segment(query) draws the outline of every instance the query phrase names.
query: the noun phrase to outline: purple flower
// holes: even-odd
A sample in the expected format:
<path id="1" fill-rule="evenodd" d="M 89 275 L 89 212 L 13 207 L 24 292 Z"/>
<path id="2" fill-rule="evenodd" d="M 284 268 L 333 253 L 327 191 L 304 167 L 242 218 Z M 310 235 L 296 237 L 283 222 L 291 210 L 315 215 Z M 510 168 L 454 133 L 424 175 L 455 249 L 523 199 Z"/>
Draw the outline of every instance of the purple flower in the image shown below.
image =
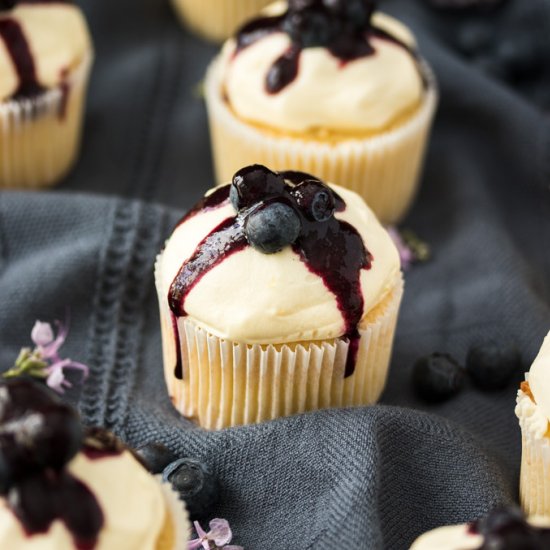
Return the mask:
<path id="1" fill-rule="evenodd" d="M 67 359 L 60 358 L 59 351 L 66 339 L 68 332 L 68 326 L 56 321 L 57 336 L 49 323 L 36 321 L 31 333 L 31 338 L 36 347 L 32 350 L 28 349 L 22 350 L 13 368 L 4 374 L 5 378 L 25 374 L 46 380 L 47 385 L 59 393 L 63 393 L 65 388 L 71 387 L 70 382 L 65 377 L 65 369 L 72 369 L 81 371 L 84 379 L 88 376 L 89 370 L 86 365 Z"/>
<path id="2" fill-rule="evenodd" d="M 232 538 L 232 533 L 228 521 L 224 519 L 216 518 L 209 522 L 210 531 L 206 532 L 203 530 L 199 523 L 195 521 L 194 525 L 198 538 L 188 542 L 188 550 L 194 550 L 198 549 L 211 550 L 215 549 L 226 550 L 244 550 L 241 546 L 229 545 Z"/>
<path id="3" fill-rule="evenodd" d="M 390 236 L 397 248 L 400 257 L 403 270 L 408 270 L 416 259 L 414 253 L 410 247 L 405 243 L 401 235 L 395 226 L 389 226 L 387 230 Z"/>

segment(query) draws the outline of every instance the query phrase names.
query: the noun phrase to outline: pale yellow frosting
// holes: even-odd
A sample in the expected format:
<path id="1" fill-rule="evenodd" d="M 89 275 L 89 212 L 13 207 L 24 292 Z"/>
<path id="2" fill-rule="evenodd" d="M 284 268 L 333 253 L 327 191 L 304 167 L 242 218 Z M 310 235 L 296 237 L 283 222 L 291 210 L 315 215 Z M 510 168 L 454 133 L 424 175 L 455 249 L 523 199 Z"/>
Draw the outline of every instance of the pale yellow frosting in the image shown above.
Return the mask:
<path id="1" fill-rule="evenodd" d="M 235 56 L 236 40 L 231 38 L 222 50 L 223 90 L 231 108 L 243 120 L 279 130 L 302 133 L 325 129 L 338 132 L 376 132 L 387 128 L 419 106 L 423 93 L 423 81 L 416 61 L 404 48 L 387 40 L 372 38 L 371 43 L 376 53 L 343 64 L 324 47 L 306 48 L 301 52 L 298 75 L 294 81 L 277 93 L 269 94 L 266 90 L 266 76 L 271 66 L 292 44 L 287 34 L 278 32 L 268 35 L 242 50 Z M 408 45 L 415 46 L 415 39 L 407 28 L 388 15 L 377 13 L 373 19 L 374 23 Z M 283 12 L 285 3 L 278 3 L 268 9 L 273 13 Z"/>
<path id="2" fill-rule="evenodd" d="M 250 247 L 231 255 L 205 275 L 188 294 L 185 303 L 186 312 L 197 324 L 216 336 L 233 341 L 253 344 L 284 343 L 335 338 L 343 335 L 345 331 L 344 321 L 333 294 L 325 286 L 321 278 L 311 272 L 289 246 L 275 254 L 264 254 Z M 381 302 L 395 286 L 400 270 L 400 262 L 397 250 L 387 232 L 361 198 L 352 191 L 334 185 L 332 186 L 348 205 L 345 211 L 336 213 L 336 217 L 349 223 L 357 230 L 374 259 L 370 270 L 362 270 L 360 279 L 364 302 L 364 315 Z M 182 265 L 194 252 L 198 244 L 223 221 L 236 215 L 231 203 L 218 208 L 197 214 L 182 224 L 174 231 L 158 261 L 159 279 L 167 301 L 170 287 Z"/>
<path id="3" fill-rule="evenodd" d="M 541 439 L 547 434 L 550 418 L 550 331 L 544 341 L 539 352 L 526 376 L 530 390 L 535 402 L 531 398 L 520 389 L 517 395 L 517 404 L 515 409 L 515 413 L 519 420 L 522 430 L 531 437 L 535 439 Z"/>
<path id="4" fill-rule="evenodd" d="M 482 535 L 469 533 L 469 527 L 467 524 L 441 527 L 428 532 L 419 537 L 411 546 L 410 550 L 478 550 L 482 545 L 484 541 Z M 538 516 L 528 518 L 529 523 L 534 526 L 539 527 L 548 527 L 550 524 L 549 518 L 545 518 Z"/>
<path id="5" fill-rule="evenodd" d="M 63 74 L 74 70 L 92 50 L 91 40 L 85 19 L 81 11 L 77 6 L 61 3 L 53 4 L 21 4 L 12 10 L 0 13 L 0 19 L 12 19 L 19 23 L 28 42 L 34 59 L 38 80 L 43 87 L 52 88 L 60 84 L 63 79 Z M 18 88 L 19 82 L 12 59 L 2 39 L 0 39 L 0 100 L 5 100 L 11 97 Z"/>
<path id="6" fill-rule="evenodd" d="M 100 534 L 96 550 L 155 550 L 168 510 L 166 502 L 159 482 L 144 469 L 132 456 L 126 451 L 119 455 L 92 460 L 81 454 L 77 455 L 69 465 L 67 469 L 93 492 L 104 514 L 105 524 Z M 20 523 L 6 505 L 5 501 L 0 498 L 0 549 L 50 550 L 72 550 L 76 548 L 71 534 L 59 519 L 54 522 L 47 533 L 28 536 L 24 533 Z"/>

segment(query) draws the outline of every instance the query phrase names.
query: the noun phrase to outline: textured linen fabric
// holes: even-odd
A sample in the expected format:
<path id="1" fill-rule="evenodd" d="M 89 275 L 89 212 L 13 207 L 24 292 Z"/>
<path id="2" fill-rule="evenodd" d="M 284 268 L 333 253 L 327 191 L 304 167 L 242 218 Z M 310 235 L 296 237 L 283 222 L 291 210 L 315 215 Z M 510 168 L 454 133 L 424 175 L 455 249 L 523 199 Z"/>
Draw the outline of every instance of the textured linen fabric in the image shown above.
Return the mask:
<path id="1" fill-rule="evenodd" d="M 415 206 L 405 222 L 431 244 L 434 258 L 406 273 L 406 290 L 388 385 L 381 405 L 363 409 L 323 411 L 254 426 L 207 433 L 179 417 L 171 405 L 163 381 L 159 324 L 153 278 L 154 258 L 179 217 L 213 182 L 205 111 L 197 89 L 207 63 L 216 50 L 181 31 L 166 2 L 157 0 L 82 2 L 90 21 L 97 51 L 81 162 L 56 191 L 39 193 L 0 193 L 0 368 L 9 369 L 21 347 L 29 344 L 33 320 L 63 319 L 69 309 L 71 329 L 63 354 L 88 363 L 92 372 L 83 387 L 67 393 L 87 423 L 107 426 L 133 445 L 153 440 L 164 442 L 177 452 L 203 458 L 211 464 L 222 483 L 221 502 L 212 514 L 229 519 L 235 535 L 234 542 L 248 549 L 406 549 L 421 532 L 440 525 L 473 520 L 498 503 L 517 500 L 521 434 L 514 413 L 516 383 L 503 391 L 485 394 L 470 386 L 455 398 L 439 406 L 425 406 L 414 397 L 409 380 L 415 358 L 433 351 L 450 352 L 463 362 L 470 344 L 483 337 L 515 338 L 521 349 L 527 369 L 550 325 L 550 118 L 529 99 L 532 93 L 519 85 L 513 88 L 487 76 L 454 50 L 452 36 L 472 15 L 455 17 L 431 11 L 421 0 L 389 0 L 384 7 L 411 25 L 438 77 L 442 99 L 429 152 L 423 186 Z M 544 1 L 510 0 L 490 21 L 504 36 L 516 37 L 518 21 L 527 22 L 543 43 L 550 35 L 550 6 Z"/>

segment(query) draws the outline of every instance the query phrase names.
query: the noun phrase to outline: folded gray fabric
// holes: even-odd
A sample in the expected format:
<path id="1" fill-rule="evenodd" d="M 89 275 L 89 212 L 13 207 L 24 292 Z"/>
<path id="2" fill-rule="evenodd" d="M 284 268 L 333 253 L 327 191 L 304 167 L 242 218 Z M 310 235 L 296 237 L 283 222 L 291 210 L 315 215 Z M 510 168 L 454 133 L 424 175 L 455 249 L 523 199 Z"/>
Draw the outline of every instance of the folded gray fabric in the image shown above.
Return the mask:
<path id="1" fill-rule="evenodd" d="M 406 223 L 432 245 L 434 259 L 407 272 L 405 296 L 388 385 L 380 407 L 326 411 L 210 434 L 196 428 L 173 410 L 164 386 L 159 325 L 153 278 L 154 259 L 182 212 L 212 184 L 207 131 L 203 104 L 193 91 L 214 49 L 183 33 L 166 6 L 159 2 L 120 0 L 112 2 L 84 2 L 94 31 L 98 58 L 92 86 L 82 161 L 56 193 L 0 193 L 0 366 L 6 371 L 22 346 L 28 345 L 34 320 L 63 319 L 69 307 L 72 327 L 63 353 L 90 366 L 91 372 L 84 386 L 68 393 L 87 423 L 107 426 L 133 445 L 160 440 L 178 452 L 200 457 L 211 463 L 222 483 L 220 506 L 212 513 L 230 520 L 237 542 L 249 550 L 264 549 L 407 548 L 415 537 L 431 527 L 475 519 L 497 503 L 517 500 L 521 434 L 514 413 L 516 384 L 501 392 L 483 393 L 471 386 L 443 405 L 427 406 L 415 399 L 409 380 L 413 360 L 432 351 L 450 352 L 462 362 L 471 343 L 483 337 L 514 338 L 523 352 L 526 369 L 550 327 L 550 121 L 519 89 L 508 87 L 475 68 L 452 48 L 453 20 L 428 9 L 422 1 L 390 0 L 384 6 L 412 26 L 440 81 L 442 97 L 421 194 Z M 492 24 L 511 36 L 519 15 L 538 21 L 542 36 L 549 36 L 550 9 L 545 1 L 526 3 L 511 0 Z"/>

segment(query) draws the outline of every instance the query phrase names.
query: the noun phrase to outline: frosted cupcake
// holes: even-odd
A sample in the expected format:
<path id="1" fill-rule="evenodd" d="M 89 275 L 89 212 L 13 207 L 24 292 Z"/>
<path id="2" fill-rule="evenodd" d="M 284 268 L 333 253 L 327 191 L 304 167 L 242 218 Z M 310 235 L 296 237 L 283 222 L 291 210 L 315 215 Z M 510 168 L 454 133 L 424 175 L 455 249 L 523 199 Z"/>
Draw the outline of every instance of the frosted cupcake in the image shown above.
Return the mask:
<path id="1" fill-rule="evenodd" d="M 320 408 L 372 404 L 380 397 L 386 378 L 402 290 L 402 282 L 398 253 L 390 237 L 358 194 L 337 186 L 329 186 L 310 175 L 297 172 L 275 173 L 258 164 L 238 171 L 231 184 L 212 191 L 179 223 L 156 262 L 156 278 L 161 316 L 166 382 L 175 407 L 185 416 L 196 419 L 201 426 L 210 429 L 252 423 Z"/>
<path id="2" fill-rule="evenodd" d="M 410 550 L 488 550 L 492 549 L 505 550 L 517 550 L 521 549 L 538 550 L 545 550 L 550 547 L 550 518 L 532 517 L 527 521 L 517 509 L 498 509 L 493 511 L 486 517 L 474 523 L 442 527 L 426 533 L 416 540 Z"/>
<path id="3" fill-rule="evenodd" d="M 220 42 L 232 35 L 240 25 L 260 11 L 271 0 L 171 0 L 183 23 L 201 36 L 213 41 Z"/>
<path id="4" fill-rule="evenodd" d="M 0 62 L 0 188 L 40 187 L 54 184 L 67 173 L 75 161 L 79 150 L 81 130 L 87 85 L 92 59 L 92 45 L 84 17 L 80 9 L 67 1 L 30 0 L 8 1 L 0 2 Z"/>
<path id="5" fill-rule="evenodd" d="M 0 385 L 0 516 L 0 549 L 36 550 L 185 550 L 189 532 L 189 523 L 183 506 L 168 484 L 160 484 L 117 439 L 103 430 L 93 429 L 83 433 L 77 413 L 62 403 L 43 387 L 33 382 L 12 379 Z"/>
<path id="6" fill-rule="evenodd" d="M 281 1 L 266 9 L 263 16 L 248 23 L 224 45 L 222 52 L 209 68 L 206 80 L 206 94 L 215 166 L 218 183 L 226 182 L 239 167 L 254 162 L 264 163 L 275 169 L 293 169 L 305 171 L 359 192 L 383 223 L 395 222 L 403 216 L 414 197 L 437 99 L 435 82 L 430 70 L 417 53 L 415 40 L 409 30 L 395 19 L 374 11 L 374 1 L 354 0 L 332 2 L 291 0 L 288 6 Z"/>
<path id="7" fill-rule="evenodd" d="M 520 483 L 520 494 L 522 506 L 529 515 L 550 515 L 550 432 L 549 428 L 550 414 L 550 332 L 544 341 L 539 353 L 526 376 L 526 381 L 522 383 L 517 398 L 516 415 L 518 416 L 522 433 L 522 457 Z"/>

